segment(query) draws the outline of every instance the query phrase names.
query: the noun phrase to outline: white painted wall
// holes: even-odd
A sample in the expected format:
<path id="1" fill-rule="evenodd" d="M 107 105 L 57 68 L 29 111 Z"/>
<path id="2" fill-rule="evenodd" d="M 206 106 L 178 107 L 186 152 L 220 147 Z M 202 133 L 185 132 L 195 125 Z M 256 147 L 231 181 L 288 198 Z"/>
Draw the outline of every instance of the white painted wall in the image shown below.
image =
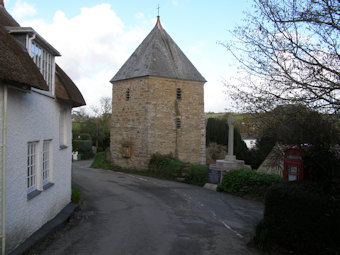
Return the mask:
<path id="1" fill-rule="evenodd" d="M 28 94 L 12 88 L 8 90 L 7 138 L 6 165 L 6 241 L 7 251 L 12 250 L 43 225 L 54 217 L 70 202 L 71 190 L 71 157 L 72 153 L 71 130 L 71 107 L 59 104 L 54 98 L 43 95 L 33 91 Z M 40 157 L 39 166 L 42 170 L 42 152 L 43 140 L 52 139 L 53 155 L 52 181 L 54 185 L 48 189 L 43 191 L 37 196 L 30 200 L 27 200 L 27 143 L 31 141 L 39 141 L 39 153 Z M 67 107 L 66 122 L 67 128 L 66 139 L 68 147 L 61 150 L 59 147 L 59 117 L 62 107 Z"/>
<path id="2" fill-rule="evenodd" d="M 256 147 L 256 139 L 244 139 L 244 143 L 245 142 L 247 147 L 249 148 L 247 149 L 251 149 Z"/>

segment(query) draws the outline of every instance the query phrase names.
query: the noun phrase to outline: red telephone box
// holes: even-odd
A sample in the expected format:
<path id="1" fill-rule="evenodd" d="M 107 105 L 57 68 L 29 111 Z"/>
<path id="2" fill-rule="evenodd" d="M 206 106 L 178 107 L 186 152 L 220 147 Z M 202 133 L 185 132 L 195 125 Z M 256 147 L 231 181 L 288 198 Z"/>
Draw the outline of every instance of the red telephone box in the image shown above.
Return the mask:
<path id="1" fill-rule="evenodd" d="M 283 178 L 284 183 L 285 182 L 290 181 L 303 180 L 304 178 L 303 158 L 304 150 L 295 146 L 294 146 L 285 151 L 284 163 Z"/>

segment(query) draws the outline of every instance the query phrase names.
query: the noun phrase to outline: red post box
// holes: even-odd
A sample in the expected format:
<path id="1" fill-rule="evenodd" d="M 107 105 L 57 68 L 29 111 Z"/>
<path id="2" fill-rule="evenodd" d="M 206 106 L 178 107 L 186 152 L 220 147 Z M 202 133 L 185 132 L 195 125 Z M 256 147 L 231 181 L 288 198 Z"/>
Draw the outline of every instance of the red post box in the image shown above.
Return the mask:
<path id="1" fill-rule="evenodd" d="M 285 151 L 284 163 L 283 176 L 283 181 L 285 182 L 290 181 L 303 180 L 304 178 L 303 157 L 304 151 L 303 149 L 296 146 L 294 146 Z"/>

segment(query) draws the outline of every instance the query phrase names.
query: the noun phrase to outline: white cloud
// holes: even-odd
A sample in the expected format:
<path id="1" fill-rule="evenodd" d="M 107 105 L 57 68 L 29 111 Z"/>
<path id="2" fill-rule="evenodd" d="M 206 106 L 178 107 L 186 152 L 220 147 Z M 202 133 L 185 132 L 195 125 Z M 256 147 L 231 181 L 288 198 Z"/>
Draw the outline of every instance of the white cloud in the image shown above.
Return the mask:
<path id="1" fill-rule="evenodd" d="M 21 22 L 21 26 L 31 26 L 54 47 L 61 53 L 62 57 L 58 57 L 56 61 L 72 79 L 81 91 L 86 101 L 88 106 L 96 104 L 102 96 L 111 96 L 111 87 L 110 80 L 144 38 L 149 31 L 144 28 L 139 27 L 127 28 L 121 20 L 116 14 L 109 4 L 101 4 L 90 8 L 82 8 L 79 15 L 69 18 L 61 11 L 57 11 L 54 16 L 52 24 L 48 24 L 41 20 L 33 20 Z"/>
<path id="2" fill-rule="evenodd" d="M 144 14 L 141 12 L 139 12 L 134 16 L 138 19 L 140 19 L 144 17 Z"/>
<path id="3" fill-rule="evenodd" d="M 31 5 L 25 2 L 20 1 L 22 0 L 17 0 L 19 1 L 16 1 L 14 8 L 13 7 L 12 13 L 15 19 L 19 20 L 19 21 L 27 17 L 31 17 L 35 15 L 37 12 L 34 6 Z M 6 7 L 6 3 L 7 3 L 6 1 L 5 5 Z"/>
<path id="4" fill-rule="evenodd" d="M 179 4 L 177 0 L 172 0 L 172 4 L 175 6 L 178 6 Z"/>

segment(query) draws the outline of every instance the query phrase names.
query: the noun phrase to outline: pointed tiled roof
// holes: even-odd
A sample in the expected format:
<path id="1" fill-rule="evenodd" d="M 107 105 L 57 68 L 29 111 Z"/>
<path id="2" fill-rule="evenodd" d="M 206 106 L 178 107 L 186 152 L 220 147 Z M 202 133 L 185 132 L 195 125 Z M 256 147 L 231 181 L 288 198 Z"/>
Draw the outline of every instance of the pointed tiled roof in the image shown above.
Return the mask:
<path id="1" fill-rule="evenodd" d="M 193 81 L 206 82 L 204 78 L 167 33 L 163 28 L 158 17 L 157 22 L 154 28 L 125 63 L 111 80 L 111 82 L 133 78 L 147 76 L 154 76 L 167 78 Z"/>

